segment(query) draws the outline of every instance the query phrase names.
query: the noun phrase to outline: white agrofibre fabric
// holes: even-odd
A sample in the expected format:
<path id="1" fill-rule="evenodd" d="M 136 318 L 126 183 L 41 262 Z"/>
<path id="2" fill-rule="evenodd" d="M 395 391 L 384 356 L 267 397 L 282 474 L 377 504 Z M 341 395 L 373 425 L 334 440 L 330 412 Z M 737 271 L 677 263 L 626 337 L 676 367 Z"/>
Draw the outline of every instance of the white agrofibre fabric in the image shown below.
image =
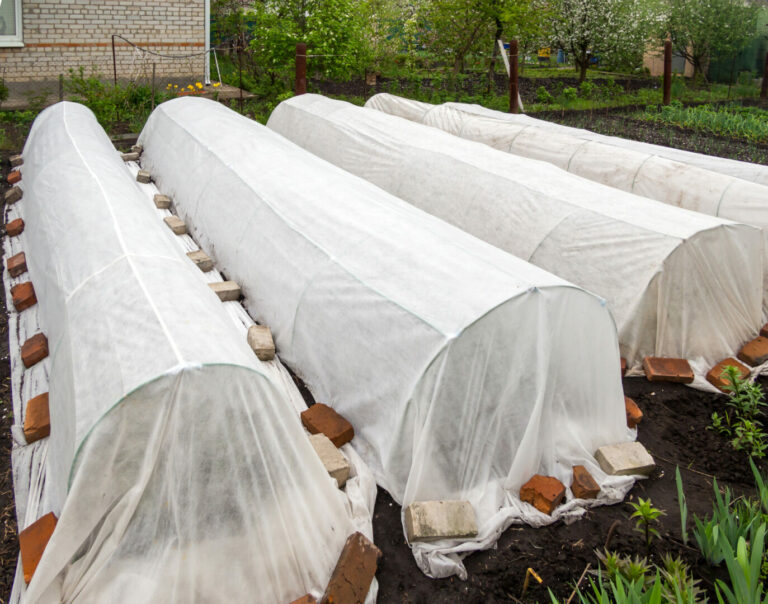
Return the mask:
<path id="1" fill-rule="evenodd" d="M 615 326 L 602 300 L 554 276 L 482 242 L 310 154 L 270 130 L 214 102 L 185 97 L 161 104 L 151 115 L 141 135 L 143 161 L 162 190 L 170 194 L 191 232 L 227 275 L 242 285 L 250 314 L 270 325 L 282 356 L 318 397 L 348 419 L 356 429 L 352 444 L 371 467 L 379 483 L 404 505 L 421 500 L 461 499 L 470 501 L 477 513 L 480 535 L 474 540 L 412 544 L 414 555 L 423 571 L 433 576 L 466 575 L 460 559 L 470 551 L 490 547 L 511 522 L 543 523 L 580 514 L 589 503 L 571 499 L 550 518 L 518 500 L 519 487 L 537 472 L 554 475 L 570 486 L 572 464 L 584 463 L 604 489 L 598 504 L 620 500 L 632 481 L 604 475 L 592 456 L 599 445 L 632 439 L 626 427 Z"/>
<path id="2" fill-rule="evenodd" d="M 593 181 L 683 208 L 756 226 L 763 229 L 768 243 L 768 171 L 768 166 L 722 159 L 599 134 L 553 123 L 520 114 L 509 114 L 470 104 L 450 103 L 435 106 L 382 93 L 370 98 L 365 106 L 438 128 L 463 138 L 486 144 L 496 149 L 529 158 L 541 160 Z"/>
<path id="3" fill-rule="evenodd" d="M 698 385 L 707 388 L 703 373 L 754 336 L 761 323 L 763 283 L 762 240 L 760 229 L 680 209 L 588 181 L 542 162 L 512 155 L 388 114 L 315 95 L 302 95 L 281 103 L 272 114 L 267 125 L 312 152 L 488 242 L 605 298 L 616 320 L 622 353 L 631 368 L 639 369 L 645 355 L 688 358 L 699 376 Z"/>
<path id="4" fill-rule="evenodd" d="M 60 102 L 36 119 L 25 147 L 23 173 L 25 230 L 21 235 L 51 350 L 49 383 L 51 422 L 46 478 L 59 523 L 22 601 L 27 602 L 192 602 L 231 601 L 288 602 L 308 592 L 321 594 L 347 537 L 354 530 L 343 496 L 314 452 L 282 387 L 270 378 L 195 267 L 174 244 L 91 112 L 81 105 Z"/>

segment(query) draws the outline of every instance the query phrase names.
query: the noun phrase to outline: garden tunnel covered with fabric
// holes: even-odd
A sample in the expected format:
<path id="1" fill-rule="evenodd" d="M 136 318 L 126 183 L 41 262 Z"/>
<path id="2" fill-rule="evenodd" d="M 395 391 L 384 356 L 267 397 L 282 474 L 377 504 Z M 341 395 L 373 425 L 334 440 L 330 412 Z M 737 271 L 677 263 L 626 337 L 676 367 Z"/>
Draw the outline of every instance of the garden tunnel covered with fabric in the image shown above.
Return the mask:
<path id="1" fill-rule="evenodd" d="M 574 136 L 584 141 L 594 141 L 615 147 L 665 159 L 759 184 L 768 186 L 768 166 L 754 163 L 709 155 L 635 140 L 601 134 L 588 130 L 567 126 L 521 114 L 510 114 L 490 109 L 474 104 L 449 102 L 443 105 L 474 115 L 502 121 L 513 125 L 544 128 L 562 135 Z M 408 99 L 387 93 L 380 93 L 371 97 L 366 103 L 367 107 L 403 117 L 415 121 L 422 122 L 425 114 L 437 105 Z M 490 140 L 486 143 L 495 147 L 497 143 Z"/>
<path id="2" fill-rule="evenodd" d="M 438 499 L 469 500 L 477 514 L 479 533 L 477 539 L 411 544 L 422 570 L 436 577 L 464 572 L 460 559 L 470 551 L 490 547 L 510 522 L 545 523 L 562 516 L 581 513 L 586 502 L 572 499 L 550 518 L 518 500 L 518 488 L 537 472 L 555 476 L 569 486 L 572 464 L 584 464 L 603 487 L 600 502 L 619 501 L 632 481 L 604 474 L 592 458 L 597 446 L 632 439 L 626 427 L 615 326 L 602 300 L 569 283 L 470 236 L 309 153 L 270 130 L 214 102 L 186 97 L 161 104 L 151 115 L 141 135 L 143 163 L 205 249 L 229 277 L 241 283 L 249 312 L 271 327 L 280 356 L 303 378 L 318 400 L 332 406 L 355 426 L 354 446 L 373 469 L 378 482 L 400 503 Z"/>
<path id="3" fill-rule="evenodd" d="M 509 114 L 472 104 L 452 103 L 432 105 L 381 93 L 368 100 L 367 107 L 416 121 L 515 155 L 541 160 L 593 181 L 676 206 L 757 226 L 765 231 L 768 243 L 768 185 L 768 167 L 760 165 L 703 155 L 595 133 L 589 131 L 556 124 L 521 114 Z"/>
<path id="4" fill-rule="evenodd" d="M 702 375 L 753 337 L 761 325 L 763 289 L 762 235 L 759 229 L 656 202 L 574 176 L 547 163 L 505 153 L 396 116 L 315 95 L 304 95 L 282 102 L 271 115 L 267 126 L 308 150 L 492 244 L 605 298 L 616 320 L 622 352 L 630 367 L 639 368 L 645 355 L 687 358 L 697 373 L 697 385 L 708 387 Z"/>
<path id="5" fill-rule="evenodd" d="M 309 592 L 321 595 L 348 535 L 355 531 L 345 500 L 321 464 L 280 384 L 270 378 L 193 264 L 178 249 L 91 112 L 80 104 L 60 103 L 44 111 L 34 123 L 24 150 L 22 213 L 26 225 L 21 237 L 39 302 L 40 320 L 51 345 L 49 392 L 51 423 L 45 480 L 58 524 L 24 596 L 23 602 L 158 602 L 233 601 L 288 602 Z"/>

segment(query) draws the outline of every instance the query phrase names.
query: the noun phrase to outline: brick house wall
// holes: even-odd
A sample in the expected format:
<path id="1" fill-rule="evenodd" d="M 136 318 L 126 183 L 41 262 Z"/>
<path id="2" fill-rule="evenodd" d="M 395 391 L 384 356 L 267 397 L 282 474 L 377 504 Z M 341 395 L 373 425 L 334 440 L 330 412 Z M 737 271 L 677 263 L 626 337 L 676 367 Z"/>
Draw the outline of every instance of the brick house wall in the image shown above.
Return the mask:
<path id="1" fill-rule="evenodd" d="M 138 45 L 158 53 L 174 55 L 197 53 L 204 51 L 204 0 L 22 0 L 22 15 L 23 47 L 11 48 L 0 46 L 0 75 L 7 83 L 58 79 L 60 74 L 68 75 L 68 70 L 84 66 L 87 75 L 94 69 L 103 76 L 111 78 L 113 74 L 111 36 L 118 33 Z M 204 56 L 173 60 L 140 53 L 122 41 L 116 40 L 118 78 L 136 79 L 150 75 L 155 62 L 157 76 L 203 78 Z"/>

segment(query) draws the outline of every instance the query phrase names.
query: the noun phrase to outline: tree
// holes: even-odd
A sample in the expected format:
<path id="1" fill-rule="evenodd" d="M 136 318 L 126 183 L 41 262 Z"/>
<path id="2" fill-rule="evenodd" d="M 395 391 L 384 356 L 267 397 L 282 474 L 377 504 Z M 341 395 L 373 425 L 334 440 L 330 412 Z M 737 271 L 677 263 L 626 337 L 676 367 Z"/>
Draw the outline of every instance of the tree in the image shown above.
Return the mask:
<path id="1" fill-rule="evenodd" d="M 504 0 L 431 0 L 422 6 L 420 14 L 425 32 L 425 40 L 433 52 L 451 57 L 455 73 L 463 72 L 466 58 L 471 51 L 489 47 L 486 42 L 491 39 L 496 28 L 495 17 L 499 14 L 498 7 Z"/>
<path id="2" fill-rule="evenodd" d="M 519 51 L 522 56 L 534 52 L 540 48 L 550 46 L 551 42 L 551 9 L 549 0 L 517 0 L 514 2 L 508 3 L 502 12 L 502 22 L 504 26 L 504 34 L 507 39 L 517 39 L 519 44 Z"/>
<path id="3" fill-rule="evenodd" d="M 553 41 L 561 48 L 572 55 L 579 72 L 579 82 L 585 80 L 590 57 L 596 55 L 614 55 L 625 52 L 641 52 L 653 35 L 657 14 L 656 2 L 643 0 L 551 0 Z"/>
<path id="4" fill-rule="evenodd" d="M 473 52 L 490 53 L 488 80 L 489 89 L 492 84 L 499 51 L 496 41 L 500 39 L 518 38 L 523 49 L 534 40 L 538 43 L 543 37 L 546 8 L 546 0 L 430 0 L 423 3 L 420 13 L 422 23 L 431 50 L 437 54 L 445 54 L 451 57 L 455 73 L 463 72 L 466 56 Z"/>
<path id="5" fill-rule="evenodd" d="M 754 3 L 741 0 L 668 0 L 666 5 L 665 34 L 669 35 L 676 51 L 690 62 L 694 68 L 694 81 L 705 72 L 705 63 L 710 57 L 718 55 L 735 55 L 745 47 L 751 37 L 755 35 L 758 8 Z"/>
<path id="6" fill-rule="evenodd" d="M 272 75 L 292 70 L 296 43 L 305 42 L 312 57 L 308 62 L 308 68 L 330 77 L 346 79 L 353 74 L 362 72 L 370 58 L 370 49 L 368 33 L 368 2 L 363 0 L 263 0 L 253 4 L 251 10 L 246 16 L 246 20 L 252 23 L 250 30 L 251 37 L 250 47 L 257 70 Z"/>

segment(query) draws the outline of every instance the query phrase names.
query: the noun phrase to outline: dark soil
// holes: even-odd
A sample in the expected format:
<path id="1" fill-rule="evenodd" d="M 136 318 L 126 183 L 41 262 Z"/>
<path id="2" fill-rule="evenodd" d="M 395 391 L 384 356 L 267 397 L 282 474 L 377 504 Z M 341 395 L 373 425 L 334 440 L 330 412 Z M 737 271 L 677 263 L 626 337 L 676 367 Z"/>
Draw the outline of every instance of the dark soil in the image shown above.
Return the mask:
<path id="1" fill-rule="evenodd" d="M 470 576 L 466 582 L 455 579 L 431 580 L 419 571 L 403 538 L 400 520 L 400 507 L 380 488 L 374 516 L 374 538 L 384 554 L 378 574 L 380 602 L 457 603 L 505 602 L 520 600 L 527 602 L 549 602 L 548 588 L 563 601 L 567 599 L 587 564 L 597 568 L 596 548 L 602 550 L 610 536 L 610 548 L 624 554 L 647 556 L 643 537 L 635 531 L 629 517 L 631 511 L 625 503 L 593 509 L 582 519 L 568 526 L 561 522 L 539 529 L 520 526 L 512 527 L 503 534 L 496 549 L 475 553 L 464 560 Z M 639 439 L 656 459 L 657 469 L 649 479 L 636 483 L 626 500 L 650 497 L 654 506 L 666 511 L 658 527 L 663 539 L 654 541 L 649 558 L 656 563 L 665 552 L 683 557 L 702 581 L 702 587 L 712 592 L 715 578 L 724 578 L 723 570 L 708 567 L 696 550 L 682 544 L 674 468 L 680 466 L 689 509 L 689 523 L 694 513 L 702 517 L 712 512 L 712 479 L 716 476 L 720 486 L 730 485 L 738 494 L 754 492 L 754 483 L 746 456 L 732 449 L 724 439 L 707 429 L 712 411 L 723 407 L 724 396 L 702 393 L 682 385 L 651 383 L 644 378 L 624 379 L 625 393 L 638 403 L 645 415 L 639 431 Z M 543 579 L 542 586 L 531 580 L 527 594 L 522 596 L 523 583 L 529 566 Z"/>
<path id="2" fill-rule="evenodd" d="M 13 408 L 11 398 L 10 366 L 8 332 L 8 318 L 5 301 L 5 290 L 1 287 L 0 302 L 0 603 L 8 602 L 15 574 L 18 549 L 16 515 L 11 466 L 11 450 L 12 446 L 11 427 L 13 423 Z M 5 178 L 9 169 L 7 153 L 0 151 L 0 173 L 3 185 L 0 185 L 0 196 L 6 191 Z"/>
<path id="3" fill-rule="evenodd" d="M 422 94 L 437 91 L 471 95 L 482 95 L 488 92 L 488 73 L 473 72 L 454 78 L 447 77 L 433 78 L 377 78 L 375 85 L 368 85 L 364 79 L 354 80 L 343 82 L 314 78 L 309 81 L 309 91 L 327 95 L 339 95 L 358 96 L 367 98 L 381 92 L 390 92 L 396 94 L 404 94 L 418 92 Z M 536 91 L 541 85 L 554 94 L 566 87 L 579 87 L 578 77 L 529 78 L 522 75 L 519 79 L 519 88 L 521 97 L 524 103 L 532 103 L 537 101 Z M 588 81 L 597 85 L 618 85 L 628 92 L 641 88 L 658 87 L 657 79 L 640 78 L 595 78 Z M 509 89 L 509 79 L 506 73 L 495 73 L 494 77 L 493 92 L 498 95 L 508 94 Z"/>

